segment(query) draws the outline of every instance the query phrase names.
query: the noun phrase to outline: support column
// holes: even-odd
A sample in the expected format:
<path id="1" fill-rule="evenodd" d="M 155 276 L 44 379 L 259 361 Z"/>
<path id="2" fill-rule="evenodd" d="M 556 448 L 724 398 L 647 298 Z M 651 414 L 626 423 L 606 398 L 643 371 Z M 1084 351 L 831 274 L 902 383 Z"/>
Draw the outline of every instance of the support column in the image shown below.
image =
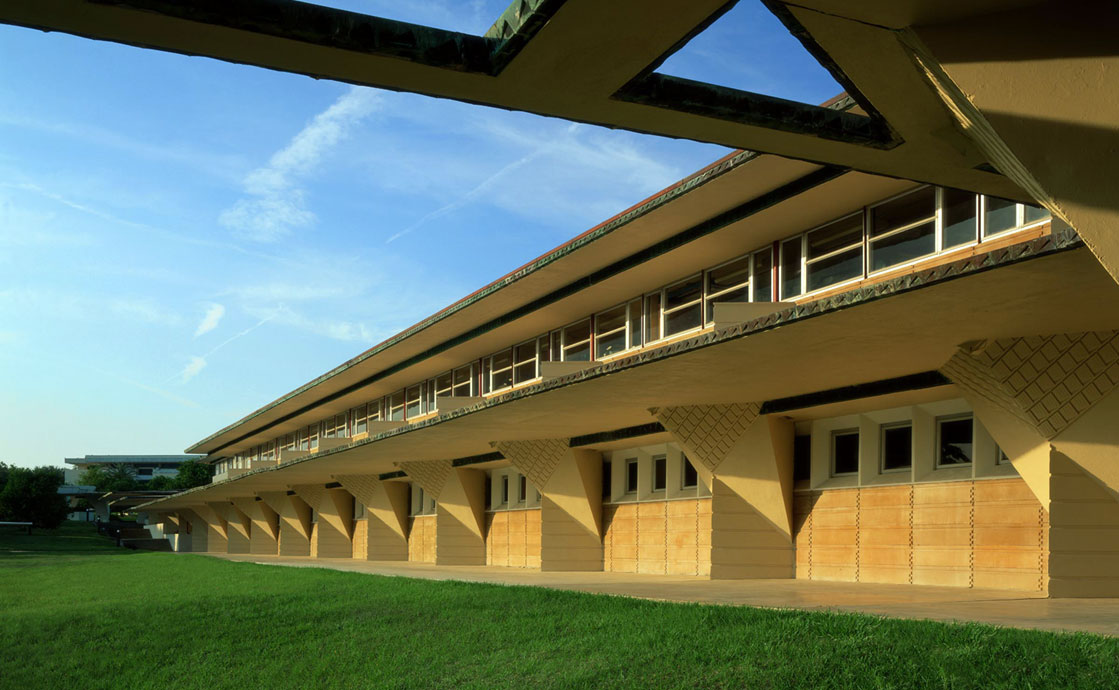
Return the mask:
<path id="1" fill-rule="evenodd" d="M 210 508 L 226 525 L 227 544 L 227 553 L 234 554 L 246 554 L 250 552 L 250 540 L 251 520 L 245 515 L 236 509 L 231 502 L 208 502 L 207 504 Z"/>
<path id="2" fill-rule="evenodd" d="M 311 535 L 310 556 L 318 558 L 353 558 L 352 538 L 353 534 L 353 497 L 343 489 L 335 488 L 326 488 L 321 484 L 291 486 L 292 490 L 310 506 L 317 514 L 318 518 Z"/>
<path id="3" fill-rule="evenodd" d="M 741 404 L 685 406 L 654 409 L 653 413 L 688 456 L 701 479 L 709 484 L 712 495 L 711 574 L 712 579 L 791 578 L 795 576 L 792 531 L 792 465 L 794 430 L 790 421 L 776 416 L 761 416 L 758 403 Z"/>
<path id="4" fill-rule="evenodd" d="M 249 553 L 261 555 L 274 555 L 278 554 L 279 518 L 278 514 L 261 499 L 254 497 L 240 497 L 232 499 L 232 503 L 240 513 L 244 515 L 251 521 Z"/>
<path id="5" fill-rule="evenodd" d="M 541 571 L 603 571 L 602 513 L 602 455 L 596 451 L 569 448 L 568 439 L 546 439 L 542 440 L 497 442 L 495 446 L 541 493 Z"/>
<path id="6" fill-rule="evenodd" d="M 333 477 L 367 508 L 366 560 L 406 561 L 408 557 L 409 491 L 408 485 L 402 482 L 388 482 L 379 480 L 375 475 L 342 475 Z"/>
<path id="7" fill-rule="evenodd" d="M 265 504 L 277 513 L 279 527 L 278 556 L 310 556 L 311 508 L 300 497 L 280 490 L 279 492 L 263 492 L 259 495 Z"/>
<path id="8" fill-rule="evenodd" d="M 486 557 L 484 533 L 485 473 L 479 470 L 467 468 L 454 468 L 450 460 L 401 462 L 401 469 L 436 500 L 436 565 L 485 565 Z"/>
<path id="9" fill-rule="evenodd" d="M 1119 445 L 1119 332 L 1109 331 L 993 340 L 966 344 L 942 369 L 961 389 L 977 415 L 1048 513 L 1048 592 L 1051 597 L 1119 597 Z"/>
<path id="10" fill-rule="evenodd" d="M 194 538 L 192 542 L 192 551 L 196 552 L 217 553 L 227 553 L 228 544 L 226 523 L 223 517 L 206 504 L 198 504 L 191 507 L 193 513 L 198 519 L 192 522 Z M 201 541 L 197 537 L 204 535 Z"/>
<path id="11" fill-rule="evenodd" d="M 205 527 L 202 520 L 192 510 L 184 508 L 177 512 L 178 521 L 180 526 L 180 534 L 176 544 L 176 550 L 182 552 L 195 552 L 197 547 L 200 552 L 205 552 Z"/>

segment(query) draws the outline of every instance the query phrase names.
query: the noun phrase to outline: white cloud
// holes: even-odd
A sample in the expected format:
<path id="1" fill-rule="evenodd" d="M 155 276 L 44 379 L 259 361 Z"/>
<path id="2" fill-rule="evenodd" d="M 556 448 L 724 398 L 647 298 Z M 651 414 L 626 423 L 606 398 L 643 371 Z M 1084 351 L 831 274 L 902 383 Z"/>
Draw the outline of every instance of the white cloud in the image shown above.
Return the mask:
<path id="1" fill-rule="evenodd" d="M 297 183 L 312 173 L 325 155 L 345 138 L 351 129 L 378 108 L 382 99 L 374 90 L 360 87 L 352 87 L 327 109 L 319 114 L 282 149 L 273 154 L 268 164 L 253 171 L 242 181 L 246 196 L 220 214 L 219 222 L 240 238 L 263 243 L 274 242 L 290 234 L 295 229 L 313 224 L 316 217 L 307 207 L 304 190 Z"/>
<path id="2" fill-rule="evenodd" d="M 205 358 L 198 356 L 191 356 L 188 363 L 178 375 L 182 383 L 185 383 L 199 374 L 206 367 L 207 363 Z"/>
<path id="3" fill-rule="evenodd" d="M 194 335 L 197 337 L 214 330 L 218 325 L 225 313 L 225 308 L 222 304 L 214 303 L 209 306 L 204 316 L 197 327 Z"/>

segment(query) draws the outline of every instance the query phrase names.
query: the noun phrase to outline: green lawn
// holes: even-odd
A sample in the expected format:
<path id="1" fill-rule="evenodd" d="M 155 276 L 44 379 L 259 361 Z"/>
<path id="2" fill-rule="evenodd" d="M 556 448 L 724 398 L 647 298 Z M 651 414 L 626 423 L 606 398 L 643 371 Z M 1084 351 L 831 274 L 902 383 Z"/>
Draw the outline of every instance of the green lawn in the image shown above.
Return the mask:
<path id="1" fill-rule="evenodd" d="M 69 525 L 53 536 L 0 533 L 0 688 L 242 688 L 534 688 L 538 687 L 681 688 L 1114 688 L 1119 687 L 1119 639 L 886 619 L 859 615 L 811 613 L 654 602 L 542 589 L 428 581 L 228 562 L 203 556 L 123 551 L 82 525 Z"/>

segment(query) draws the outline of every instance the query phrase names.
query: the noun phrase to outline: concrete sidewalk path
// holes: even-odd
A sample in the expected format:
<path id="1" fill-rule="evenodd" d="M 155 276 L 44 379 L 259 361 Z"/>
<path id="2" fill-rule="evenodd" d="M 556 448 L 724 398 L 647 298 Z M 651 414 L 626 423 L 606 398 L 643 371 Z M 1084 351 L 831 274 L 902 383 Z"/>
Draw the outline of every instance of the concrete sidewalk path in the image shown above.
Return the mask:
<path id="1" fill-rule="evenodd" d="M 313 567 L 388 576 L 542 587 L 658 600 L 810 610 L 846 611 L 901 618 L 984 623 L 1002 626 L 1059 631 L 1074 631 L 1119 636 L 1119 599 L 1047 599 L 1043 593 L 1023 593 L 998 590 L 781 579 L 769 580 L 710 580 L 698 577 L 604 572 L 542 572 L 538 570 L 487 566 L 438 566 L 426 563 L 373 561 L 246 555 L 205 554 L 226 560 L 292 567 Z"/>

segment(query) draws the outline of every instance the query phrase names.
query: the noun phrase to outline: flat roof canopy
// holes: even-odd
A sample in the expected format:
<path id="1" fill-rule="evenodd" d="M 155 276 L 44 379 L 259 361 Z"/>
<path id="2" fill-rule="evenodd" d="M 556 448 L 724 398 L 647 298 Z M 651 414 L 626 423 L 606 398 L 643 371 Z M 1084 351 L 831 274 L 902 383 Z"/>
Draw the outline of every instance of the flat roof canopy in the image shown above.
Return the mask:
<path id="1" fill-rule="evenodd" d="M 974 0 L 966 4 L 927 0 L 862 2 L 853 10 L 833 0 L 806 0 L 793 5 L 771 0 L 765 3 L 847 91 L 859 107 L 849 112 L 659 74 L 657 66 L 736 3 L 724 0 L 658 3 L 652 12 L 646 0 L 516 0 L 484 37 L 442 30 L 307 3 L 266 0 L 8 0 L 0 5 L 0 22 L 251 65 L 349 83 L 417 93 L 671 137 L 691 139 L 1029 201 L 1021 188 L 984 165 L 990 163 L 963 131 L 960 122 L 916 64 L 913 50 L 897 30 L 907 23 L 955 21 L 1028 4 L 1029 0 Z"/>

